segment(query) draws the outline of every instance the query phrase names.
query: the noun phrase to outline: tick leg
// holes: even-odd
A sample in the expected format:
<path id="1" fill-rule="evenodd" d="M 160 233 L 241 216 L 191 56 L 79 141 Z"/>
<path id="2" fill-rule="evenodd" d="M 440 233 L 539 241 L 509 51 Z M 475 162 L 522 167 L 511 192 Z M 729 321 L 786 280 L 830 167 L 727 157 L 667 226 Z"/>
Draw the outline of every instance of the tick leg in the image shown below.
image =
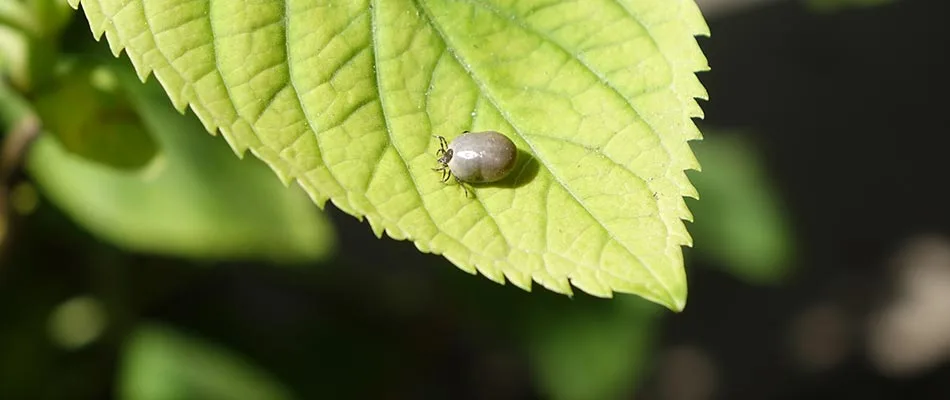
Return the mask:
<path id="1" fill-rule="evenodd" d="M 441 150 L 443 154 L 448 147 L 448 145 L 446 139 L 442 136 L 435 135 L 435 137 L 439 139 L 440 143 L 440 150 Z"/>
<path id="2" fill-rule="evenodd" d="M 442 166 L 444 167 L 437 168 L 433 168 L 433 171 L 441 172 L 442 175 L 441 180 L 443 182 L 447 182 L 449 178 L 450 173 L 447 168 L 448 167 Z"/>
<path id="3" fill-rule="evenodd" d="M 462 182 L 458 177 L 454 177 L 457 183 L 463 190 L 465 194 L 465 198 L 469 198 L 471 194 L 473 198 L 474 194 L 475 193 L 471 193 L 469 189 L 464 182 Z"/>
<path id="4" fill-rule="evenodd" d="M 449 172 L 446 166 L 441 166 L 443 167 L 436 168 L 432 168 L 433 171 L 439 172 L 443 175 L 442 176 L 441 178 L 442 182 L 447 182 L 449 177 Z"/>

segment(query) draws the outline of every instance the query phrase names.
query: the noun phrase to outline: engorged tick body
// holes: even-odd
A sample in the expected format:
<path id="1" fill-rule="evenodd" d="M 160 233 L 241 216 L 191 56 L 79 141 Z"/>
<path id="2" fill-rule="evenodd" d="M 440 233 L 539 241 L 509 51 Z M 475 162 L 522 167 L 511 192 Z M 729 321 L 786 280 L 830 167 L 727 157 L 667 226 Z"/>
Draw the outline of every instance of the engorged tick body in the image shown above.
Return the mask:
<path id="1" fill-rule="evenodd" d="M 517 148 L 509 138 L 498 132 L 493 131 L 471 132 L 467 131 L 447 144 L 444 137 L 438 136 L 441 146 L 436 153 L 440 167 L 433 170 L 442 172 L 442 182 L 447 182 L 450 176 L 454 176 L 458 183 L 487 183 L 499 181 L 507 176 L 513 169 L 517 161 Z"/>

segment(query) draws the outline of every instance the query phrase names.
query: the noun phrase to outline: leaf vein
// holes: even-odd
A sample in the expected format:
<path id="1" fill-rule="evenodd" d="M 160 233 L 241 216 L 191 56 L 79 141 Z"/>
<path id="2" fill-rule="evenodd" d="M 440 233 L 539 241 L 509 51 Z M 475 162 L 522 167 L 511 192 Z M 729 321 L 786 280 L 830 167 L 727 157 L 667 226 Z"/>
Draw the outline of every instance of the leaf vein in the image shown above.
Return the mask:
<path id="1" fill-rule="evenodd" d="M 412 0 L 422 11 L 426 18 L 447 45 L 449 52 L 466 72 L 471 76 L 479 89 L 512 127 L 518 135 L 523 137 L 534 155 L 545 165 L 550 165 L 535 148 L 527 137 L 516 125 L 513 118 L 499 106 L 488 90 L 484 86 L 481 80 L 474 78 L 478 76 L 458 53 L 453 51 L 448 36 L 432 15 L 430 10 L 417 0 Z M 673 293 L 667 286 L 645 262 L 623 242 L 616 239 L 613 234 L 606 226 L 572 190 L 552 171 L 552 177 L 581 207 L 591 218 L 601 226 L 611 239 L 618 243 L 632 256 L 637 259 L 640 264 L 666 292 L 669 297 L 673 299 Z"/>
<path id="2" fill-rule="evenodd" d="M 396 145 L 389 125 L 390 121 L 384 102 L 384 96 L 382 92 L 381 79 L 379 69 L 380 61 L 377 42 L 378 28 L 375 11 L 379 10 L 378 0 L 371 0 L 371 3 L 376 4 L 371 6 L 370 20 L 371 24 L 372 42 L 374 65 L 378 66 L 374 70 L 374 83 L 378 96 L 380 104 L 380 109 L 383 116 L 384 129 L 389 138 L 389 142 L 388 147 L 392 147 L 401 161 L 404 169 L 411 182 L 419 203 L 421 204 L 423 197 L 416 182 L 414 177 L 411 172 L 407 160 Z M 422 209 L 424 214 L 430 225 L 436 225 L 434 220 L 427 208 L 423 206 Z"/>

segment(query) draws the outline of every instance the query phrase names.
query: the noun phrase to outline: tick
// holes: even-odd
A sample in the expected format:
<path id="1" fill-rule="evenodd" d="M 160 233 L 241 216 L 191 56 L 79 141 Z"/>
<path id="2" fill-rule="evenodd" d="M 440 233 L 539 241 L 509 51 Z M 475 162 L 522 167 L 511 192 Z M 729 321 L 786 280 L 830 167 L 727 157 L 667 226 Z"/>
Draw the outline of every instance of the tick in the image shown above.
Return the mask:
<path id="1" fill-rule="evenodd" d="M 440 147 L 436 154 L 440 167 L 432 169 L 442 173 L 442 181 L 447 182 L 451 176 L 461 185 L 465 183 L 487 183 L 499 181 L 507 176 L 513 170 L 517 160 L 517 147 L 507 136 L 495 131 L 470 132 L 466 131 L 449 143 L 443 136 L 436 136 L 440 142 Z"/>

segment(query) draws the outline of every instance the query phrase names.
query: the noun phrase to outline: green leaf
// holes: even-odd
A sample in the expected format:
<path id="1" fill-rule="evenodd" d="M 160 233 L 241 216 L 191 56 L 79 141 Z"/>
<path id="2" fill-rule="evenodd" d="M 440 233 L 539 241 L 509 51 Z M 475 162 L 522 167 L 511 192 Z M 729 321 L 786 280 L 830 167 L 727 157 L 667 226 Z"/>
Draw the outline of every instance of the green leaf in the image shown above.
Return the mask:
<path id="1" fill-rule="evenodd" d="M 0 82 L 0 132 L 7 134 L 23 121 L 28 118 L 35 118 L 34 111 L 28 101 L 23 95 L 1 81 Z"/>
<path id="2" fill-rule="evenodd" d="M 58 33 L 69 20 L 70 15 L 68 7 L 65 3 L 59 0 L 8 0 L 0 3 L 0 26 L 6 26 L 22 32 L 32 38 L 55 37 Z"/>
<path id="3" fill-rule="evenodd" d="M 57 136 L 64 148 L 76 154 L 113 167 L 130 169 L 144 167 L 157 153 L 156 144 L 149 135 L 139 116 L 127 99 L 127 94 L 115 82 L 114 72 L 107 67 L 91 68 L 78 67 L 57 83 L 53 89 L 40 94 L 35 101 L 35 107 L 46 129 Z"/>
<path id="4" fill-rule="evenodd" d="M 30 79 L 30 56 L 31 44 L 27 35 L 23 32 L 12 28 L 8 26 L 0 25 L 0 78 L 11 81 L 14 86 L 25 86 Z"/>
<path id="5" fill-rule="evenodd" d="M 296 180 L 321 208 L 328 199 L 345 212 L 367 219 L 376 234 L 412 240 L 420 250 L 444 255 L 461 269 L 529 290 L 533 280 L 558 293 L 571 293 L 573 285 L 593 295 L 608 297 L 614 292 L 634 293 L 678 311 L 686 305 L 686 285 L 681 246 L 692 244 L 682 220 L 691 218 L 682 196 L 697 196 L 683 170 L 699 168 L 686 142 L 701 138 L 690 118 L 703 115 L 695 99 L 707 97 L 694 72 L 708 68 L 693 35 L 709 33 L 693 0 L 510 1 L 506 0 L 274 1 L 236 3 L 201 0 L 70 0 L 74 7 L 81 3 L 96 38 L 104 33 L 116 55 L 124 48 L 143 79 L 153 72 L 179 110 L 190 106 L 210 131 L 219 130 L 238 154 L 249 150 L 268 164 L 285 181 Z M 452 138 L 461 131 L 490 129 L 509 134 L 521 151 L 520 163 L 507 181 L 475 187 L 475 199 L 466 198 L 458 187 L 443 184 L 435 171 L 436 134 Z"/>
<path id="6" fill-rule="evenodd" d="M 34 14 L 27 3 L 19 0 L 13 0 L 0 3 L 0 26 L 5 26 L 25 33 L 38 34 L 37 22 Z"/>
<path id="7" fill-rule="evenodd" d="M 209 259 L 262 258 L 289 261 L 320 259 L 329 255 L 334 239 L 330 224 L 309 202 L 299 189 L 289 190 L 274 179 L 264 166 L 253 160 L 238 160 L 215 138 L 202 133 L 203 128 L 193 116 L 180 114 L 170 106 L 157 84 L 141 85 L 132 72 L 117 68 L 118 83 L 128 94 L 131 105 L 164 151 L 143 170 L 135 172 L 121 171 L 68 153 L 53 137 L 43 136 L 31 148 L 26 166 L 43 193 L 75 220 L 93 233 L 118 245 L 134 250 Z"/>
<path id="8" fill-rule="evenodd" d="M 0 78 L 9 79 L 11 85 L 21 91 L 28 92 L 47 83 L 56 60 L 61 30 L 70 20 L 73 14 L 66 3 L 59 0 L 5 0 L 0 3 Z"/>
<path id="9" fill-rule="evenodd" d="M 703 195 L 702 201 L 696 201 L 691 204 L 697 219 L 691 228 L 698 241 L 696 252 L 721 264 L 738 277 L 752 283 L 762 284 L 778 282 L 788 274 L 795 254 L 791 228 L 779 196 L 773 187 L 763 162 L 757 156 L 758 151 L 744 136 L 734 133 L 719 132 L 715 135 L 710 135 L 701 143 L 695 146 L 697 156 L 705 167 L 705 172 L 692 175 L 692 180 Z"/>
<path id="10" fill-rule="evenodd" d="M 635 388 L 643 374 L 643 369 L 651 355 L 651 346 L 654 342 L 655 325 L 658 307 L 654 306 L 646 307 L 644 303 L 630 304 L 619 301 L 609 307 L 583 308 L 578 304 L 557 308 L 555 312 L 540 310 L 532 315 L 533 320 L 529 334 L 528 347 L 540 385 L 547 398 L 559 400 L 609 399 L 626 398 Z"/>
<path id="11" fill-rule="evenodd" d="M 157 325 L 145 325 L 137 329 L 131 336 L 123 352 L 118 392 L 120 398 L 132 400 L 185 400 L 190 399 L 255 400 L 288 399 L 292 398 L 288 390 L 271 376 L 233 352 L 203 340 L 187 336 L 168 327 Z"/>

